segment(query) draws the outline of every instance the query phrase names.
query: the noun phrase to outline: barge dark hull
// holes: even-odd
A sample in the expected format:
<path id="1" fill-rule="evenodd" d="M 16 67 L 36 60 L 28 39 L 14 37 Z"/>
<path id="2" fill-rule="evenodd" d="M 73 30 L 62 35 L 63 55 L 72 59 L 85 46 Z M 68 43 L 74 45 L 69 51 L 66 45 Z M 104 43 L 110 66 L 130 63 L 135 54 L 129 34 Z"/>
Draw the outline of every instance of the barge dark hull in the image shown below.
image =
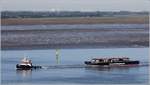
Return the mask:
<path id="1" fill-rule="evenodd" d="M 87 65 L 95 65 L 104 66 L 109 65 L 107 66 L 114 64 L 118 64 L 119 65 L 120 63 L 121 67 L 123 65 L 127 66 L 128 65 L 137 65 L 141 62 L 137 61 L 133 61 L 119 62 L 103 62 L 97 63 L 93 63 L 90 61 L 85 61 L 84 63 Z"/>

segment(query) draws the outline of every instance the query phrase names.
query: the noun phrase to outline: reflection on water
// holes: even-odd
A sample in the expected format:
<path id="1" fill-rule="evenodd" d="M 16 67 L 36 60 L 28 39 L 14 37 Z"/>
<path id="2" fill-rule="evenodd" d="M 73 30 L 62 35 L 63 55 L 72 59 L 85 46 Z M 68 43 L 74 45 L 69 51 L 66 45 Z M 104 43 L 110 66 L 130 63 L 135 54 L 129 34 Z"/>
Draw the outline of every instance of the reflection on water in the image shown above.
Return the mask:
<path id="1" fill-rule="evenodd" d="M 141 67 L 142 66 L 135 66 L 129 67 L 125 66 L 122 66 L 118 67 L 88 67 L 84 68 L 87 70 L 91 70 L 104 71 L 111 71 L 115 70 L 118 71 L 116 70 L 123 71 L 129 71 L 131 69 L 136 68 L 137 69 Z"/>
<path id="2" fill-rule="evenodd" d="M 16 68 L 16 72 L 17 74 L 22 76 L 23 77 L 27 77 L 32 75 L 32 69 L 25 70 L 17 69 Z"/>

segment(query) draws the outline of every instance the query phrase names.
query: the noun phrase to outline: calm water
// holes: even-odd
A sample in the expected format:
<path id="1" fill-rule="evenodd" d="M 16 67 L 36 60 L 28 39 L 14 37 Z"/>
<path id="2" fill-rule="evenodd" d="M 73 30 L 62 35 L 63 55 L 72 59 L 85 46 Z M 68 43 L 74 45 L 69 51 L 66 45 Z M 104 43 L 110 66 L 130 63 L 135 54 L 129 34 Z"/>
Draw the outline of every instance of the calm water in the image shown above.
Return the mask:
<path id="1" fill-rule="evenodd" d="M 59 83 L 70 84 L 74 83 L 81 84 L 113 84 L 111 83 L 118 84 L 124 84 L 135 83 L 133 84 L 139 83 L 137 84 L 144 83 L 148 83 L 148 66 L 131 67 L 113 68 L 85 68 L 84 63 L 85 60 L 88 60 L 95 57 L 104 57 L 123 56 L 127 56 L 135 60 L 142 60 L 141 64 L 148 64 L 148 48 L 120 48 L 112 49 L 108 48 L 110 49 L 60 49 L 60 60 L 59 64 L 56 64 L 55 49 L 39 50 L 5 50 L 1 52 L 2 54 L 2 83 L 5 84 L 17 84 L 22 83 L 43 84 L 61 84 Z M 25 71 L 20 71 L 16 70 L 15 66 L 23 56 L 29 56 L 31 60 L 32 58 L 33 64 L 40 65 L 44 66 L 43 67 L 42 69 L 31 70 Z"/>

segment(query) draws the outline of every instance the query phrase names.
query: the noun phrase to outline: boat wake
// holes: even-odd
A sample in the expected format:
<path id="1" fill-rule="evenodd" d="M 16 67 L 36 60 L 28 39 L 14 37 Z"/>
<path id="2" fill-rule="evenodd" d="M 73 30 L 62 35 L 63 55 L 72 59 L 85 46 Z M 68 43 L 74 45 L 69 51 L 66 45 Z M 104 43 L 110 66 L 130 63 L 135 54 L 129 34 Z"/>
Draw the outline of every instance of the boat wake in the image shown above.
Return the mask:
<path id="1" fill-rule="evenodd" d="M 85 64 L 73 64 L 71 65 L 52 65 L 46 66 L 42 66 L 43 69 L 63 69 L 76 68 L 91 68 L 91 66 L 83 65 Z M 149 66 L 149 63 L 148 62 L 144 62 L 136 66 L 125 66 L 126 67 L 140 67 Z M 103 66 L 105 67 L 101 66 L 101 68 L 106 68 L 108 67 L 106 66 L 107 67 Z M 112 66 L 108 66 L 110 69 L 111 67 Z M 120 66 L 121 68 L 124 67 L 124 66 Z M 95 67 L 98 68 L 100 67 Z M 92 67 L 94 67 L 93 65 Z M 119 68 L 118 66 L 117 68 Z"/>
<path id="2" fill-rule="evenodd" d="M 46 66 L 42 66 L 43 69 L 59 69 L 72 68 L 85 68 L 87 66 L 85 65 L 81 64 L 83 65 L 79 64 L 74 64 L 72 65 L 54 65 Z"/>

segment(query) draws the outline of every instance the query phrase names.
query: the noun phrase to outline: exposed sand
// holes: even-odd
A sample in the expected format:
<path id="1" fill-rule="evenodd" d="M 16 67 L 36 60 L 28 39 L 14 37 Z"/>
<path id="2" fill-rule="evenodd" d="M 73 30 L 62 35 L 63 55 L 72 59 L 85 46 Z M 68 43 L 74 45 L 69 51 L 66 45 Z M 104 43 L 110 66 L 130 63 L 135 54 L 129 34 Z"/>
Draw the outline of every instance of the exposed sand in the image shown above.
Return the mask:
<path id="1" fill-rule="evenodd" d="M 2 19 L 1 22 L 2 25 L 31 25 L 35 24 L 33 25 L 38 24 L 103 24 L 101 23 L 110 24 L 115 23 L 122 24 L 120 23 L 127 24 L 140 24 L 149 23 L 149 16 L 137 16 L 133 17 L 83 17 L 67 18 L 23 18 L 25 19 L 19 18 L 21 19 L 17 18 L 7 19 Z"/>

